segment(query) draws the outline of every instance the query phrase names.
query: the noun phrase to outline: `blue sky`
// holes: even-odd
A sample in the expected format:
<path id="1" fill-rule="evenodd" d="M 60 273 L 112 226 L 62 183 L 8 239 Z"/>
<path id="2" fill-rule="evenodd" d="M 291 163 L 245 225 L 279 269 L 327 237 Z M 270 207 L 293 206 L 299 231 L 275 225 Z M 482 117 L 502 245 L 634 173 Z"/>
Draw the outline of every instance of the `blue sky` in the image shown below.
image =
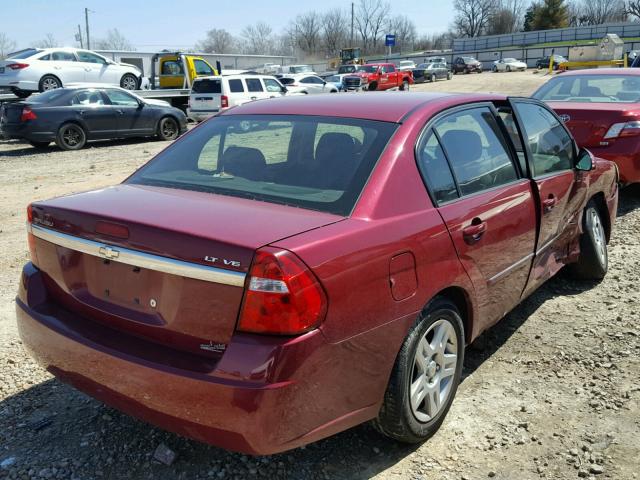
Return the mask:
<path id="1" fill-rule="evenodd" d="M 247 24 L 264 21 L 270 24 L 277 33 L 283 30 L 291 18 L 312 9 L 319 11 L 336 7 L 349 8 L 350 3 L 343 0 L 323 0 L 319 2 L 306 2 L 299 0 L 281 0 L 277 1 L 253 0 L 235 1 L 221 0 L 156 0 L 152 2 L 124 0 L 96 1 L 88 0 L 24 0 L 18 1 L 0 0 L 0 30 L 16 43 L 18 48 L 25 48 L 50 33 L 61 43 L 67 46 L 76 46 L 74 38 L 78 23 L 82 25 L 84 36 L 84 7 L 90 8 L 90 31 L 92 39 L 104 36 L 108 29 L 117 28 L 140 51 L 154 50 L 165 47 L 184 48 L 192 46 L 203 37 L 207 30 L 215 27 L 224 28 L 237 35 Z M 441 32 L 447 28 L 453 17 L 453 9 L 450 1 L 417 0 L 390 0 L 393 14 L 406 14 L 415 22 L 419 33 Z"/>

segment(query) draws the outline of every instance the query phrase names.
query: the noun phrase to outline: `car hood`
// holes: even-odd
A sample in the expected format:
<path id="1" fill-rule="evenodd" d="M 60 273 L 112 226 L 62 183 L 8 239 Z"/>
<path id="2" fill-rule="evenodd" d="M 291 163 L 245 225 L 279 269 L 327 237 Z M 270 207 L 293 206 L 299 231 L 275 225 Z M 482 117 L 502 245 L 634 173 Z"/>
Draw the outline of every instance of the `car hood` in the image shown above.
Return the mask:
<path id="1" fill-rule="evenodd" d="M 152 99 L 144 99 L 145 103 L 152 105 L 165 107 L 169 107 L 172 105 L 166 101 L 162 100 Z"/>

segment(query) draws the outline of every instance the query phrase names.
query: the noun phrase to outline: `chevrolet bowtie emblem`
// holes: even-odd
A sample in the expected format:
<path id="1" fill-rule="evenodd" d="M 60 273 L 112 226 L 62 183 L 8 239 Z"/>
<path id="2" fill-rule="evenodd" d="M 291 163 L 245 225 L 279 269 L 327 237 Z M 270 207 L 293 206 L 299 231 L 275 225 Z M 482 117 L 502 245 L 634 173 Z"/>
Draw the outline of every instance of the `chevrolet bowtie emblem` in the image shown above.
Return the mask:
<path id="1" fill-rule="evenodd" d="M 105 258 L 110 259 L 114 259 L 119 257 L 119 251 L 110 247 L 106 246 L 107 247 L 100 247 L 99 252 L 99 254 Z"/>

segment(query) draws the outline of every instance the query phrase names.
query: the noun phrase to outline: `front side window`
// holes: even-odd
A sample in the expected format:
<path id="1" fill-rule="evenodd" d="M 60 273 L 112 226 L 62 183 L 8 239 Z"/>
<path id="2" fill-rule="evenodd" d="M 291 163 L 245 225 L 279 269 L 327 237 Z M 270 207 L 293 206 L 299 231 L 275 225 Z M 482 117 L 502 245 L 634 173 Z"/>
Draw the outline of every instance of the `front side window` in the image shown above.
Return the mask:
<path id="1" fill-rule="evenodd" d="M 282 91 L 282 87 L 280 83 L 274 79 L 270 78 L 264 78 L 263 80 L 267 92 L 274 93 L 279 93 Z"/>
<path id="2" fill-rule="evenodd" d="M 213 70 L 206 62 L 202 60 L 197 59 L 195 60 L 194 61 L 194 66 L 196 74 L 196 75 L 209 76 L 214 75 L 214 71 Z"/>
<path id="3" fill-rule="evenodd" d="M 245 81 L 249 92 L 262 92 L 263 90 L 262 83 L 261 85 L 260 79 L 256 78 L 247 78 Z"/>
<path id="4" fill-rule="evenodd" d="M 573 142 L 571 137 L 556 117 L 544 107 L 531 103 L 515 102 L 514 107 L 519 117 L 521 126 L 524 130 L 525 140 L 527 142 L 532 155 L 533 172 L 535 176 L 539 176 L 561 171 L 565 171 L 573 168 Z"/>
<path id="5" fill-rule="evenodd" d="M 458 193 L 453 176 L 443 150 L 436 136 L 431 129 L 430 129 L 420 142 L 417 151 L 417 155 L 418 167 L 434 198 L 437 204 L 441 204 L 458 198 Z"/>
<path id="6" fill-rule="evenodd" d="M 245 92 L 244 91 L 244 87 L 241 79 L 230 79 L 229 82 L 229 88 L 230 92 L 235 93 Z"/>
<path id="7" fill-rule="evenodd" d="M 79 51 L 77 52 L 78 60 L 81 62 L 93 63 L 100 64 L 104 64 L 106 63 L 105 59 L 95 54 L 89 52 L 83 51 Z"/>
<path id="8" fill-rule="evenodd" d="M 227 115 L 208 121 L 158 155 L 129 179 L 128 183 L 159 186 L 187 190 L 193 190 L 289 205 L 343 215 L 350 213 L 385 146 L 397 128 L 397 124 L 366 120 L 328 117 L 271 115 Z"/>
<path id="9" fill-rule="evenodd" d="M 105 93 L 109 99 L 112 105 L 123 106 L 133 106 L 138 107 L 139 103 L 137 99 L 127 93 L 120 90 L 110 89 L 106 89 Z"/>
<path id="10" fill-rule="evenodd" d="M 396 71 L 395 67 L 390 65 L 386 67 L 386 73 L 392 73 Z"/>
<path id="11" fill-rule="evenodd" d="M 476 107 L 449 115 L 436 123 L 434 129 L 440 138 L 445 153 L 451 165 L 460 190 L 461 195 L 468 195 L 512 182 L 518 178 L 516 169 L 508 153 L 508 149 L 492 111 L 487 107 Z"/>

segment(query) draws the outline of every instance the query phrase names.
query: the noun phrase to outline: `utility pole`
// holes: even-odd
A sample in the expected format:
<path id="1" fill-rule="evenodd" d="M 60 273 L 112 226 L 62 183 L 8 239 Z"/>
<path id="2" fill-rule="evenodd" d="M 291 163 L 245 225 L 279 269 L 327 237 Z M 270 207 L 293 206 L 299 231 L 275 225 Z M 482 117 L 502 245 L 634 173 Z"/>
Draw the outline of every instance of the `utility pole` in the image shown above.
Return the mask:
<path id="1" fill-rule="evenodd" d="M 85 15 L 86 33 L 86 37 L 87 49 L 90 49 L 90 42 L 89 23 L 88 12 L 89 12 L 88 8 L 85 8 Z"/>
<path id="2" fill-rule="evenodd" d="M 84 48 L 83 44 L 83 40 L 81 28 L 80 24 L 78 24 L 78 32 L 76 36 L 76 40 L 79 41 L 81 49 L 82 48 Z"/>
<path id="3" fill-rule="evenodd" d="M 352 2 L 351 5 L 351 23 L 350 42 L 350 48 L 354 48 L 354 2 Z"/>

